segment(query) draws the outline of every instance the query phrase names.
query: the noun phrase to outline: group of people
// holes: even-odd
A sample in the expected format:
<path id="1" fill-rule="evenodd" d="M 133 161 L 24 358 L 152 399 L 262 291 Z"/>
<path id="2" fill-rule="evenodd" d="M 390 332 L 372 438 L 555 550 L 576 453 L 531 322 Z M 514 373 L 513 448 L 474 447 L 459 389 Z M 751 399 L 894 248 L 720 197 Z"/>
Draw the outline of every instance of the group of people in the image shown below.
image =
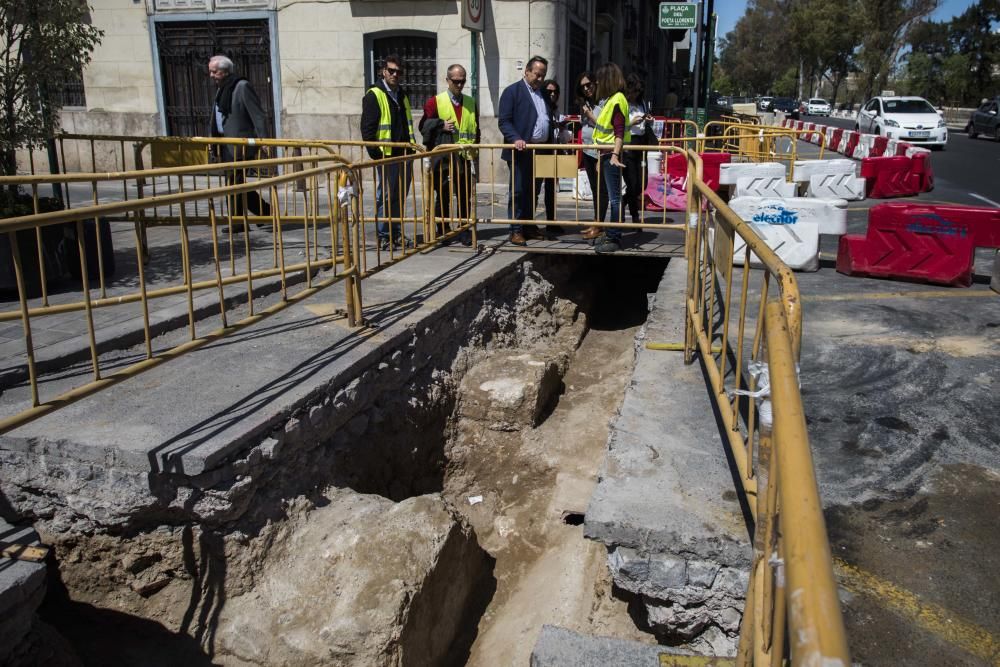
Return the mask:
<path id="1" fill-rule="evenodd" d="M 581 115 L 583 149 L 583 163 L 593 197 L 595 222 L 619 221 L 623 213 L 622 181 L 625 185 L 625 202 L 634 223 L 640 222 L 644 174 L 641 151 L 623 151 L 624 146 L 647 142 L 651 126 L 642 79 L 635 75 L 624 76 L 618 64 L 609 63 L 577 77 L 576 93 Z M 521 221 L 532 221 L 539 193 L 544 187 L 546 219 L 555 220 L 557 181 L 553 178 L 535 178 L 534 154 L 553 149 L 533 149 L 531 145 L 565 143 L 567 131 L 565 117 L 558 113 L 560 85 L 547 77 L 548 61 L 536 55 L 526 63 L 522 79 L 506 87 L 499 98 L 497 121 L 504 143 L 513 145 L 500 153 L 509 170 L 508 216 L 511 220 L 509 242 L 523 247 L 528 239 L 542 236 L 538 228 Z M 383 60 L 380 79 L 363 96 L 360 129 L 371 159 L 398 157 L 413 152 L 407 146 L 416 143 L 409 99 L 400 82 L 405 72 L 402 58 L 392 54 Z M 427 100 L 418 127 L 428 149 L 444 144 L 478 144 L 480 140 L 479 113 L 473 98 L 463 93 L 468 79 L 464 66 L 455 63 L 446 69 L 447 89 Z M 210 74 L 219 87 L 213 111 L 212 136 L 263 136 L 263 113 L 254 91 L 245 80 L 232 76 L 232 61 L 218 55 L 209 62 Z M 452 200 L 456 201 L 456 217 L 466 220 L 473 212 L 474 153 L 470 150 L 449 151 L 431 165 L 437 220 L 449 219 Z M 378 241 L 382 249 L 403 245 L 400 220 L 412 179 L 412 160 L 401 160 L 381 165 L 376 170 L 376 212 Z M 600 255 L 621 250 L 621 229 L 592 226 L 581 233 Z M 258 215 L 267 215 L 267 202 L 254 196 L 246 206 Z M 463 245 L 472 243 L 467 231 L 458 236 Z M 562 229 L 549 224 L 548 233 L 559 233 Z M 440 232 L 447 233 L 449 226 L 444 221 Z"/>

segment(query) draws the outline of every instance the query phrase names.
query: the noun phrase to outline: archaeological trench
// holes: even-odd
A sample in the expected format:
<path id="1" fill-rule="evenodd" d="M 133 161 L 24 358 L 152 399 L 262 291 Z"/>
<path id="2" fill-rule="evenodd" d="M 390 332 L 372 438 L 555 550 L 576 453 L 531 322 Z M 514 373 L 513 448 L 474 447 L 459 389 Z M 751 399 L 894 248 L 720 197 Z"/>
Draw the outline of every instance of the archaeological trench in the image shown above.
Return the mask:
<path id="1" fill-rule="evenodd" d="M 585 642 L 617 642 L 621 651 L 733 654 L 751 555 L 744 522 L 729 479 L 721 529 L 706 518 L 656 509 L 669 484 L 645 485 L 633 465 L 670 467 L 670 458 L 657 452 L 656 434 L 684 421 L 663 413 L 628 417 L 629 396 L 651 386 L 693 396 L 706 393 L 697 365 L 682 368 L 679 353 L 650 352 L 641 342 L 678 331 L 684 270 L 683 260 L 526 257 L 499 253 L 478 272 L 475 285 L 449 295 L 340 369 L 331 381 L 317 382 L 293 406 L 232 440 L 235 444 L 199 471 L 137 464 L 110 451 L 19 429 L 0 440 L 0 516 L 9 523 L 4 534 L 31 534 L 52 550 L 46 564 L 6 568 L 16 582 L 0 596 L 0 663 L 16 665 L 471 665 L 587 664 Z M 652 376 L 664 354 L 689 379 L 687 386 L 670 387 L 671 377 Z M 643 495 L 622 502 L 658 515 L 632 518 L 611 499 L 629 491 Z M 717 434 L 686 446 L 722 451 Z M 653 445 L 635 440 L 644 428 L 654 429 Z M 671 524 L 698 524 L 689 534 Z M 619 491 L 599 492 L 602 484 L 618 484 Z"/>

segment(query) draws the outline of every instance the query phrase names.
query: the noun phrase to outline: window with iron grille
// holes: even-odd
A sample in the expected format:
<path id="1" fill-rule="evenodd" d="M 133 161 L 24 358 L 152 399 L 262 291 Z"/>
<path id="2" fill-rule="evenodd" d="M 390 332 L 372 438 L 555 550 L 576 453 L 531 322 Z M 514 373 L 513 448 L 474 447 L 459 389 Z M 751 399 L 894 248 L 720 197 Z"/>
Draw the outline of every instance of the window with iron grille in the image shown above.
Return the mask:
<path id="1" fill-rule="evenodd" d="M 86 100 L 83 80 L 82 69 L 76 71 L 70 79 L 59 84 L 55 88 L 52 92 L 58 105 L 62 107 L 86 107 Z"/>
<path id="2" fill-rule="evenodd" d="M 365 36 L 366 53 L 366 81 L 370 86 L 380 78 L 384 57 L 393 54 L 400 56 L 403 62 L 404 74 L 401 84 L 407 92 L 413 112 L 419 113 L 427 99 L 437 94 L 437 88 L 444 85 L 438 81 L 436 70 L 437 59 L 436 55 L 437 37 L 433 32 L 389 32 L 373 33 Z"/>

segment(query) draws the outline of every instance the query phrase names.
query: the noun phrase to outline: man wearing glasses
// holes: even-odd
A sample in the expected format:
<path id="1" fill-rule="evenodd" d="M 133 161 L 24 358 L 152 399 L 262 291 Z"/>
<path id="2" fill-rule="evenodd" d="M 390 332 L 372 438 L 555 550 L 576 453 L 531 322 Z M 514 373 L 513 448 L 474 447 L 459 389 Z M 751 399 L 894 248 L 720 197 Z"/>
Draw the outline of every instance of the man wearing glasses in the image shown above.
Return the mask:
<path id="1" fill-rule="evenodd" d="M 382 73 L 382 79 L 370 88 L 363 98 L 360 128 L 363 141 L 414 143 L 411 108 L 407 94 L 399 83 L 403 73 L 402 59 L 394 54 L 385 58 Z M 404 246 L 400 221 L 412 178 L 412 167 L 410 162 L 385 165 L 376 169 L 376 209 L 377 231 L 380 248 L 387 251 L 391 244 L 397 247 Z M 411 149 L 383 146 L 368 146 L 368 154 L 373 159 L 409 154 Z M 396 222 L 391 225 L 383 220 L 383 215 Z"/>
<path id="2" fill-rule="evenodd" d="M 447 90 L 427 100 L 418 126 L 428 148 L 450 143 L 461 144 L 477 144 L 480 140 L 477 110 L 474 99 L 462 92 L 467 80 L 466 69 L 457 63 L 447 68 L 446 80 L 448 85 Z M 472 182 L 472 152 L 467 150 L 457 153 L 450 153 L 435 164 L 433 174 L 436 203 L 435 213 L 438 218 L 446 219 L 450 217 L 452 199 L 457 199 L 457 217 L 463 220 L 469 219 L 471 210 Z M 471 245 L 471 236 L 467 230 L 459 236 L 463 245 Z M 443 233 L 451 226 L 446 222 L 441 222 Z"/>
<path id="3" fill-rule="evenodd" d="M 501 159 L 508 163 L 510 170 L 510 193 L 508 201 L 508 217 L 517 220 L 532 220 L 538 191 L 534 183 L 533 150 L 527 150 L 530 143 L 543 144 L 549 142 L 550 130 L 548 107 L 541 88 L 547 72 L 547 60 L 539 56 L 534 56 L 526 64 L 523 79 L 503 89 L 498 106 L 498 125 L 505 143 L 514 145 L 514 150 L 504 149 L 501 154 Z M 540 238 L 541 234 L 533 227 L 524 227 L 520 224 L 510 224 L 510 242 L 515 245 L 526 246 L 526 238 Z"/>

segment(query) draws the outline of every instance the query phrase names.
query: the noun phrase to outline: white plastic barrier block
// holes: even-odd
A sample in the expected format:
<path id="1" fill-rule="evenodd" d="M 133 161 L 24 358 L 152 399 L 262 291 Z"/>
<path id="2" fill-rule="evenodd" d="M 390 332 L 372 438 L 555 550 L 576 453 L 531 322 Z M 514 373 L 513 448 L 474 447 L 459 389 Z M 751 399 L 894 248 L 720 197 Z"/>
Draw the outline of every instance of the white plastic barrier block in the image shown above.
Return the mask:
<path id="1" fill-rule="evenodd" d="M 833 150 L 833 143 L 834 133 L 838 128 L 831 126 L 825 126 L 825 140 L 824 144 L 828 150 Z"/>
<path id="2" fill-rule="evenodd" d="M 817 271 L 819 267 L 819 226 L 814 223 L 805 222 L 791 225 L 754 224 L 750 225 L 757 234 L 777 255 L 784 263 L 794 270 L 807 271 Z M 734 264 L 742 266 L 746 251 L 746 242 L 737 234 L 734 240 Z M 750 257 L 751 266 L 761 266 L 761 262 L 752 251 Z"/>
<path id="3" fill-rule="evenodd" d="M 745 221 L 749 223 L 779 225 L 786 226 L 809 222 L 817 225 L 819 234 L 841 235 L 846 233 L 847 201 L 843 199 L 825 199 L 798 197 L 789 198 L 739 197 L 730 200 L 729 207 Z"/>
<path id="4" fill-rule="evenodd" d="M 793 175 L 793 180 L 797 182 L 809 182 L 814 175 L 825 174 L 847 174 L 854 175 L 856 172 L 857 164 L 854 160 L 848 159 L 838 158 L 827 160 L 799 160 L 794 162 Z"/>
<path id="5" fill-rule="evenodd" d="M 840 141 L 838 145 L 835 150 L 841 154 L 845 154 L 850 141 L 850 139 L 854 132 L 846 130 L 842 133 Z"/>
<path id="6" fill-rule="evenodd" d="M 783 163 L 771 162 L 754 163 L 747 162 L 720 164 L 720 185 L 736 185 L 739 178 L 744 177 L 786 177 L 786 169 Z"/>
<path id="7" fill-rule="evenodd" d="M 926 148 L 914 146 L 909 146 L 905 153 L 906 157 L 912 157 L 916 154 L 921 153 L 930 153 L 930 150 Z"/>
<path id="8" fill-rule="evenodd" d="M 898 147 L 899 143 L 898 140 L 890 139 L 887 143 L 886 150 L 885 148 L 884 156 L 894 156 L 898 155 Z"/>
<path id="9" fill-rule="evenodd" d="M 863 159 L 869 156 L 874 144 L 875 135 L 861 134 L 852 156 L 856 159 Z"/>
<path id="10" fill-rule="evenodd" d="M 733 193 L 733 197 L 744 197 L 748 196 L 759 197 L 782 198 L 794 197 L 796 193 L 796 184 L 785 180 L 784 174 L 777 176 L 746 176 L 737 178 L 736 185 Z"/>
<path id="11" fill-rule="evenodd" d="M 821 173 L 811 175 L 807 192 L 807 196 L 817 198 L 833 198 L 851 201 L 858 201 L 865 199 L 866 183 L 865 179 L 856 176 L 852 173 L 830 173 L 826 174 Z"/>

